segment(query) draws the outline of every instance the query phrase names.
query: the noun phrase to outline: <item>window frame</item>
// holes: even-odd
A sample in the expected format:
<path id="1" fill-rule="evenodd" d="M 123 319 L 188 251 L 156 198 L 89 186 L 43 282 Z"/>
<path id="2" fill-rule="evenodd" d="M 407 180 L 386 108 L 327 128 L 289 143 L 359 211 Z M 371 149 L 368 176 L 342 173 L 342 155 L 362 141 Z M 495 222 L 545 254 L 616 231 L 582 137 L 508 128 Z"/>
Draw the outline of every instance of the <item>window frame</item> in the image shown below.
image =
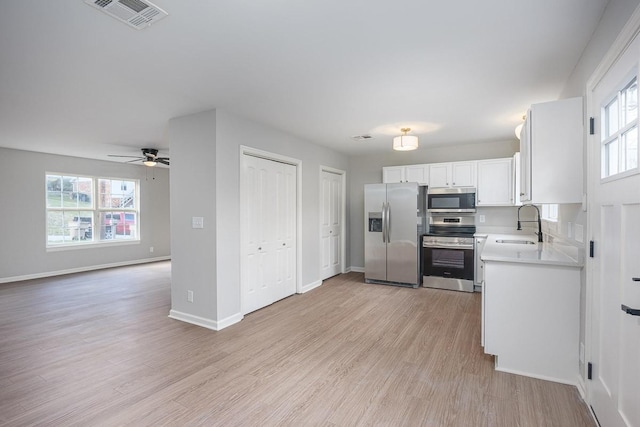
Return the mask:
<path id="1" fill-rule="evenodd" d="M 45 246 L 47 251 L 52 251 L 121 245 L 140 244 L 140 180 L 135 178 L 96 176 L 90 175 L 54 172 L 46 171 L 45 177 Z M 100 194 L 101 180 L 116 181 L 120 181 L 120 190 L 123 190 L 122 186 L 124 182 L 132 182 L 134 187 L 131 192 L 133 196 L 132 206 L 128 207 L 120 206 L 115 207 L 106 205 L 102 206 Z M 87 179 L 91 181 L 91 207 L 84 206 L 80 207 L 64 207 L 64 178 Z M 111 238 L 100 238 L 102 231 L 100 225 L 104 216 L 122 213 L 125 218 L 122 228 L 129 231 L 126 238 L 119 238 L 115 231 L 118 224 L 110 224 L 114 231 Z M 72 237 L 72 233 L 65 222 L 68 217 L 64 212 L 74 214 L 74 219 L 78 218 L 80 224 L 86 216 L 91 218 L 91 239 L 84 239 L 79 236 L 82 231 L 78 231 L 77 240 Z M 50 212 L 62 212 L 62 242 L 51 242 L 50 227 Z M 50 194 L 49 177 L 61 177 L 61 206 L 49 206 L 49 200 Z M 119 193 L 118 189 L 113 192 L 112 185 L 109 185 L 109 196 L 108 200 L 112 200 L 113 195 Z M 128 214 L 134 214 L 134 228 L 127 222 Z"/>

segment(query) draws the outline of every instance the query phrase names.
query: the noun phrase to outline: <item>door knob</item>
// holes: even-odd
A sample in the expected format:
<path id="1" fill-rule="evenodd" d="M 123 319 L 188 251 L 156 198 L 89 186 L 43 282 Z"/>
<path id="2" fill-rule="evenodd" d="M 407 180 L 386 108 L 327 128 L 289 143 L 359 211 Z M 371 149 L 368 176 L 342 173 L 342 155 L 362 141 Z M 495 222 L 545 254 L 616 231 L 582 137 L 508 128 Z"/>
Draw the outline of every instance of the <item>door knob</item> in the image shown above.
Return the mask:
<path id="1" fill-rule="evenodd" d="M 624 312 L 633 316 L 640 316 L 640 309 L 634 309 L 629 307 L 625 305 L 621 305 L 621 308 Z"/>

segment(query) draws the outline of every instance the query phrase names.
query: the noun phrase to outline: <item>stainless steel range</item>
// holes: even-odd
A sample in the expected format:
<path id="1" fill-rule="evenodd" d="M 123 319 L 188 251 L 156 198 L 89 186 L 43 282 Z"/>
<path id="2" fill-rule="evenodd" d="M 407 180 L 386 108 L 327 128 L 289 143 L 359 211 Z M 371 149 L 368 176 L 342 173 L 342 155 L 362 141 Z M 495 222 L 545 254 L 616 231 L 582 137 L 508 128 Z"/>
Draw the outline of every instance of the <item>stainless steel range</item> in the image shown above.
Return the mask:
<path id="1" fill-rule="evenodd" d="M 474 292 L 474 252 L 475 214 L 432 214 L 429 221 L 429 232 L 422 239 L 422 254 L 423 286 L 427 287 L 470 292 Z"/>

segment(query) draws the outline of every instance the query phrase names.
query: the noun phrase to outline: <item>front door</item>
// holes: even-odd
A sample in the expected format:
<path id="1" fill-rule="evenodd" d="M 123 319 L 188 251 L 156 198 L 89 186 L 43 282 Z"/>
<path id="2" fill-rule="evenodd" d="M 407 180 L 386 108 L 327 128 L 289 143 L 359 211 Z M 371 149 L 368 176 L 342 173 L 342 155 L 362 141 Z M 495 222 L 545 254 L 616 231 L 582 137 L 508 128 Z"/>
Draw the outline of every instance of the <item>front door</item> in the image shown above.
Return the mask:
<path id="1" fill-rule="evenodd" d="M 610 70 L 591 89 L 589 110 L 595 121 L 595 134 L 588 139 L 590 236 L 594 243 L 594 257 L 588 259 L 588 281 L 590 300 L 589 326 L 590 360 L 593 366 L 592 379 L 588 386 L 588 399 L 601 425 L 609 427 L 640 426 L 640 395 L 638 388 L 640 381 L 640 318 L 622 310 L 623 306 L 640 310 L 640 220 L 640 176 L 638 168 L 638 100 L 637 81 L 640 43 L 637 37 L 621 55 Z"/>

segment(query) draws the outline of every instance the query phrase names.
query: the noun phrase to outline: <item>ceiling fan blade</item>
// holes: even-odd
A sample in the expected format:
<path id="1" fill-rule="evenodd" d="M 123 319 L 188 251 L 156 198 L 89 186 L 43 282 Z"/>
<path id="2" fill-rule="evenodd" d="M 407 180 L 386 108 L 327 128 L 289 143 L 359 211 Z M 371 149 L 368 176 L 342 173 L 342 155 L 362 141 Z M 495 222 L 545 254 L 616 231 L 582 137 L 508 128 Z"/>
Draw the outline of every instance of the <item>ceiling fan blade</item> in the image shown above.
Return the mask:
<path id="1" fill-rule="evenodd" d="M 142 159 L 142 157 L 138 156 L 120 155 L 108 155 L 108 157 L 112 157 L 129 158 Z"/>
<path id="2" fill-rule="evenodd" d="M 131 160 L 124 162 L 127 163 L 131 163 L 138 162 L 143 160 L 142 158 L 139 158 Z"/>
<path id="3" fill-rule="evenodd" d="M 155 161 L 166 165 L 170 165 L 169 158 L 156 158 Z"/>

